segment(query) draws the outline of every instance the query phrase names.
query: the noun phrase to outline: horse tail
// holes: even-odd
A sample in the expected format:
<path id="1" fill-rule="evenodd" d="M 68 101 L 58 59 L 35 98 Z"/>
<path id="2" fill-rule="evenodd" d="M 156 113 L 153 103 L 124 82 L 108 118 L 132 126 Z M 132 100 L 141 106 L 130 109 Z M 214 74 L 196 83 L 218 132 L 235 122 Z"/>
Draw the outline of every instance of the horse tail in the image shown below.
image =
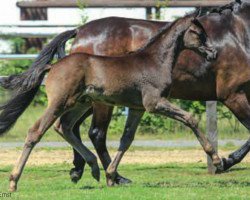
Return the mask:
<path id="1" fill-rule="evenodd" d="M 73 29 L 75 30 L 66 31 L 60 34 L 53 39 L 40 53 L 30 68 L 26 72 L 19 74 L 1 78 L 0 81 L 0 86 L 1 86 L 6 89 L 15 90 L 19 88 L 21 88 L 27 90 L 31 89 L 32 85 L 31 83 L 34 82 L 33 70 L 37 69 L 38 67 L 41 71 L 46 65 L 46 64 L 50 63 L 54 57 L 55 53 L 59 55 L 59 57 L 64 57 L 65 55 L 65 43 L 70 39 L 76 36 L 77 32 L 77 29 Z"/>
<path id="2" fill-rule="evenodd" d="M 64 52 L 63 51 L 64 46 L 67 41 L 72 38 L 77 34 L 77 30 L 70 30 L 72 31 L 67 31 L 59 35 L 52 40 L 41 52 L 35 61 L 30 68 L 26 71 L 22 73 L 17 75 L 13 75 L 0 79 L 0 85 L 6 89 L 15 91 L 13 97 L 4 104 L 5 105 L 0 106 L 0 135 L 2 135 L 10 129 L 30 104 L 34 98 L 43 80 L 46 73 L 50 68 L 50 65 L 46 65 L 52 60 L 54 56 L 59 50 L 59 54 L 62 56 Z"/>

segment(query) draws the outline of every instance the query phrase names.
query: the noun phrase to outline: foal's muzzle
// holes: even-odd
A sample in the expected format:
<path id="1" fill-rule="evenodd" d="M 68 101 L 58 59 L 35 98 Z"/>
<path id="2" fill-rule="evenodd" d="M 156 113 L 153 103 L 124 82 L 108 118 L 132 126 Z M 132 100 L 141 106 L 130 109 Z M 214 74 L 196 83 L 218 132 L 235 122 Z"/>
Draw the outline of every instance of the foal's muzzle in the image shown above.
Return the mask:
<path id="1" fill-rule="evenodd" d="M 206 46 L 203 46 L 199 48 L 199 51 L 205 56 L 207 61 L 211 61 L 216 59 L 217 57 L 217 50 L 215 48 Z"/>

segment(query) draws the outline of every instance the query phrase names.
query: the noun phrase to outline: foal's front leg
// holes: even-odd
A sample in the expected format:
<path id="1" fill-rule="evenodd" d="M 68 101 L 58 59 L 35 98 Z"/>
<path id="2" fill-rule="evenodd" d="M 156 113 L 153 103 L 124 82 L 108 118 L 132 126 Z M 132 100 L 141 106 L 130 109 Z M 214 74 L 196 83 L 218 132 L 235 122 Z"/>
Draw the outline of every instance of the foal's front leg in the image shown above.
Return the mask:
<path id="1" fill-rule="evenodd" d="M 121 139 L 119 148 L 117 153 L 113 161 L 111 162 L 106 171 L 106 175 L 107 183 L 108 186 L 112 186 L 116 183 L 117 171 L 118 166 L 123 156 L 130 146 L 132 142 L 134 139 L 135 133 L 137 129 L 139 123 L 144 113 L 144 111 L 130 109 L 129 112 L 124 131 Z"/>
<path id="2" fill-rule="evenodd" d="M 146 110 L 152 113 L 159 114 L 166 116 L 179 121 L 181 122 L 190 128 L 191 128 L 201 145 L 206 153 L 210 156 L 212 160 L 214 165 L 219 169 L 223 168 L 223 163 L 212 146 L 211 144 L 205 136 L 198 128 L 198 124 L 191 114 L 179 108 L 172 104 L 166 99 L 161 97 L 153 94 L 158 94 L 153 92 L 152 92 L 144 95 L 143 99 L 143 103 L 145 107 Z"/>

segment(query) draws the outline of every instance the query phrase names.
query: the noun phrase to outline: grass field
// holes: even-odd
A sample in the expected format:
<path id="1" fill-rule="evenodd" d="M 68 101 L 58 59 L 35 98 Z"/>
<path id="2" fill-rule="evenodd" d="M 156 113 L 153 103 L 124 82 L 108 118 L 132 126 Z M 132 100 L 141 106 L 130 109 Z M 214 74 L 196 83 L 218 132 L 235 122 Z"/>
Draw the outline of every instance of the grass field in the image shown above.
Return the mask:
<path id="1" fill-rule="evenodd" d="M 69 171 L 72 167 L 72 153 L 69 148 L 61 149 L 54 148 L 54 149 L 39 148 L 34 150 L 31 156 L 19 183 L 17 192 L 11 194 L 11 199 L 32 200 L 49 200 L 53 199 L 66 200 L 82 199 L 97 200 L 145 200 L 158 200 L 162 199 L 181 200 L 202 199 L 206 200 L 215 199 L 249 199 L 250 195 L 250 159 L 246 158 L 243 163 L 236 166 L 230 171 L 226 173 L 214 176 L 208 174 L 206 167 L 206 157 L 202 149 L 153 149 L 133 149 L 127 152 L 119 168 L 119 173 L 133 180 L 132 185 L 122 186 L 117 186 L 113 188 L 108 188 L 105 183 L 104 170 L 101 171 L 101 182 L 97 183 L 90 175 L 90 169 L 88 165 L 82 179 L 77 185 L 70 182 L 69 175 Z M 2 193 L 8 193 L 8 180 L 12 167 L 20 153 L 20 149 L 1 149 L 0 154 L 0 200 Z M 225 156 L 229 154 L 232 150 L 220 150 L 220 155 Z M 111 156 L 114 157 L 115 151 L 111 149 Z"/>
<path id="2" fill-rule="evenodd" d="M 6 134 L 2 137 L 0 137 L 0 142 L 11 141 L 24 141 L 28 130 L 33 124 L 43 113 L 46 108 L 39 106 L 30 106 L 20 118 L 17 122 L 13 129 L 12 129 Z M 156 129 L 154 134 L 141 132 L 139 127 L 136 135 L 136 139 L 142 140 L 144 139 L 148 140 L 155 139 L 172 140 L 179 139 L 192 140 L 196 140 L 194 134 L 187 128 L 183 129 L 183 128 L 178 129 L 177 133 L 173 133 L 167 130 L 160 134 L 159 134 Z M 226 119 L 220 119 L 218 122 L 219 139 L 247 139 L 249 136 L 248 130 L 241 125 L 236 133 L 231 127 Z M 118 119 L 120 120 L 112 120 L 111 123 L 108 136 L 108 140 L 118 140 L 121 136 L 125 123 L 125 116 Z M 64 141 L 53 129 L 50 129 L 45 135 L 41 141 Z M 81 126 L 81 131 L 83 140 L 88 139 L 88 130 L 90 126 L 91 117 L 85 122 L 84 126 Z M 203 117 L 202 123 L 200 125 L 201 129 L 205 132 L 205 115 Z M 180 123 L 177 123 L 178 126 Z"/>
<path id="3" fill-rule="evenodd" d="M 153 200 L 169 199 L 174 200 L 219 199 L 250 199 L 250 162 L 248 158 L 246 163 L 239 164 L 227 173 L 215 176 L 208 175 L 205 163 L 207 159 L 201 149 L 170 149 L 154 148 L 146 149 L 133 147 L 128 151 L 118 171 L 123 175 L 133 180 L 132 185 L 122 186 L 118 186 L 111 188 L 106 187 L 103 170 L 102 173 L 101 183 L 97 183 L 90 175 L 90 169 L 86 166 L 86 171 L 82 180 L 76 185 L 71 183 L 68 174 L 71 167 L 72 152 L 70 148 L 56 149 L 51 148 L 39 149 L 35 149 L 30 159 L 31 163 L 26 167 L 23 175 L 19 183 L 18 192 L 11 194 L 11 198 L 2 198 L 1 195 L 8 192 L 8 180 L 13 164 L 20 153 L 21 149 L 0 149 L 0 199 L 37 200 L 49 200 L 53 199 L 66 200 L 84 199 L 95 200 Z M 42 113 L 45 108 L 39 107 L 30 107 L 20 119 L 15 127 L 5 136 L 0 138 L 0 142 L 11 141 L 24 141 L 27 130 Z M 191 140 L 196 138 L 189 132 L 182 132 L 175 134 L 153 134 L 145 135 L 140 133 L 136 135 L 136 139 L 184 139 Z M 240 133 L 234 134 L 227 134 L 232 131 L 224 120 L 219 121 L 219 136 L 221 139 L 226 138 L 231 138 L 244 139 L 248 138 L 248 132 L 242 127 L 240 127 Z M 49 130 L 43 141 L 63 141 L 53 130 Z M 228 144 L 219 155 L 227 156 L 231 151 L 237 148 Z M 108 139 L 119 139 L 120 133 L 109 135 Z M 88 121 L 82 132 L 87 132 L 89 125 Z M 88 134 L 83 134 L 83 139 L 86 140 Z M 114 155 L 114 149 L 110 152 Z M 162 163 L 167 160 L 168 162 Z"/>
<path id="4" fill-rule="evenodd" d="M 169 199 L 174 200 L 183 199 L 187 200 L 200 199 L 225 199 L 229 200 L 242 199 L 249 199 L 250 195 L 250 164 L 242 164 L 233 170 L 227 173 L 215 176 L 208 175 L 204 164 L 173 164 L 155 165 L 122 165 L 119 171 L 123 175 L 132 179 L 133 184 L 125 186 L 117 186 L 113 188 L 106 188 L 103 171 L 102 172 L 102 178 L 100 183 L 95 182 L 90 176 L 90 170 L 87 168 L 84 178 L 76 185 L 70 182 L 68 175 L 68 169 L 71 167 L 67 164 L 61 165 L 50 165 L 35 167 L 27 167 L 19 184 L 18 192 L 11 194 L 11 199 L 32 200 L 38 199 L 40 200 L 44 199 L 48 200 L 53 199 L 72 200 L 76 199 L 103 200 L 144 200 L 164 200 Z M 0 192 L 8 192 L 8 178 L 11 167 L 0 167 Z"/>

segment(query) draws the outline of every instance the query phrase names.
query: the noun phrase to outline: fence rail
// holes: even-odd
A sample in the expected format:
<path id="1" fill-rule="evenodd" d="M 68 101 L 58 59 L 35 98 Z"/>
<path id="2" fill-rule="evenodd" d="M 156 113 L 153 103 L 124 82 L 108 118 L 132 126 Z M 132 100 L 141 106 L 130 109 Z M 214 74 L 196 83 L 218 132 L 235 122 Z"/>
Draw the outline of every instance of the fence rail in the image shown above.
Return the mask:
<path id="1" fill-rule="evenodd" d="M 35 27 L 0 27 L 0 36 L 8 36 L 15 37 L 34 38 L 45 38 L 54 36 L 59 34 L 65 31 L 73 29 L 77 27 L 45 27 L 41 28 Z"/>
<path id="2" fill-rule="evenodd" d="M 0 54 L 0 60 L 32 60 L 34 59 L 39 55 L 35 54 Z"/>
<path id="3" fill-rule="evenodd" d="M 81 24 L 74 23 L 76 24 L 65 24 L 51 23 L 47 21 L 23 21 L 19 23 L 16 23 L 0 24 L 0 27 L 32 27 L 30 28 L 35 27 L 41 27 L 39 28 L 48 27 L 77 27 Z"/>
<path id="4" fill-rule="evenodd" d="M 164 0 L 160 1 L 152 0 L 104 0 L 106 1 L 100 0 L 83 0 L 84 4 L 89 7 L 113 7 L 111 8 L 118 7 L 155 7 L 158 3 L 162 2 L 162 3 L 166 2 Z M 79 7 L 79 0 L 48 0 L 40 1 L 34 0 L 32 1 L 21 1 L 17 3 L 17 6 L 21 8 L 35 8 L 64 7 Z M 170 0 L 165 4 L 169 7 L 208 7 L 219 6 L 224 5 L 230 2 L 230 0 L 202 0 L 204 1 L 198 0 Z"/>

